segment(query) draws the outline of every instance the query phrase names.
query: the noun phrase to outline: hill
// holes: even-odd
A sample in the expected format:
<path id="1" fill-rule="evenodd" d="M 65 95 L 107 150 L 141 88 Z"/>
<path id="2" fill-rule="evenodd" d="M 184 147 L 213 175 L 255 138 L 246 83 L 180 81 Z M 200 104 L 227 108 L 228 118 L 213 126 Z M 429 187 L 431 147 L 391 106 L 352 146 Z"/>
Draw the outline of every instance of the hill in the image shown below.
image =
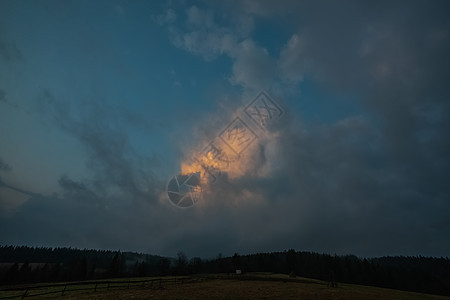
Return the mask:
<path id="1" fill-rule="evenodd" d="M 0 285 L 6 285 L 24 283 L 55 282 L 126 277 L 167 276 L 228 273 L 232 274 L 241 269 L 243 273 L 258 272 L 270 272 L 315 279 L 330 282 L 355 284 L 450 296 L 450 262 L 449 258 L 415 257 L 403 257 L 359 258 L 353 255 L 341 256 L 308 252 L 298 252 L 292 249 L 288 251 L 242 255 L 236 254 L 231 257 L 223 257 L 219 255 L 214 259 L 205 260 L 198 257 L 188 259 L 183 252 L 179 252 L 176 259 L 153 255 L 131 252 L 62 248 L 45 248 L 0 246 Z"/>

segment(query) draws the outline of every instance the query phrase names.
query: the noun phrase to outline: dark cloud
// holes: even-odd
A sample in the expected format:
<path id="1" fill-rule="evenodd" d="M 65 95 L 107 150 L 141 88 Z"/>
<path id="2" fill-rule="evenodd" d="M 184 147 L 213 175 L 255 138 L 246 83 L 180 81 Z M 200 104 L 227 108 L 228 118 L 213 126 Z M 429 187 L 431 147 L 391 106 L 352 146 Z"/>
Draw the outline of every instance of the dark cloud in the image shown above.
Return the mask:
<path id="1" fill-rule="evenodd" d="M 289 183 L 294 186 L 289 189 L 292 193 L 283 198 L 291 197 L 306 202 L 307 224 L 298 227 L 308 227 L 306 240 L 313 240 L 317 248 L 340 251 L 352 248 L 354 252 L 381 256 L 383 251 L 389 254 L 408 253 L 425 253 L 439 255 L 430 241 L 439 240 L 443 249 L 448 249 L 445 232 L 449 233 L 450 227 L 442 228 L 430 237 L 435 221 L 445 222 L 445 214 L 436 214 L 437 211 L 449 211 L 450 203 L 445 199 L 449 189 L 442 185 L 439 189 L 441 194 L 426 191 L 433 182 L 417 175 L 426 169 L 411 172 L 411 168 L 404 168 L 404 164 L 391 156 L 380 131 L 357 120 L 353 120 L 345 124 L 338 124 L 330 128 L 317 129 L 302 138 L 287 134 L 282 150 L 286 166 L 281 170 L 288 173 Z M 437 169 L 430 172 L 436 174 Z"/>
<path id="2" fill-rule="evenodd" d="M 15 191 L 29 196 L 40 196 L 40 195 L 31 191 L 24 189 L 21 188 L 13 185 L 11 185 L 1 180 L 1 176 L 0 178 L 0 187 L 4 187 Z"/>
<path id="3" fill-rule="evenodd" d="M 9 172 L 13 169 L 12 168 L 8 163 L 4 162 L 2 158 L 0 158 L 0 171 Z"/>
<path id="4" fill-rule="evenodd" d="M 15 43 L 7 43 L 0 41 L 0 57 L 7 61 L 21 60 L 23 59 L 23 55 L 22 53 Z"/>
<path id="5" fill-rule="evenodd" d="M 109 106 L 99 101 L 73 107 L 48 90 L 38 96 L 41 113 L 52 119 L 52 124 L 78 140 L 84 146 L 91 177 L 78 179 L 63 174 L 58 181 L 62 194 L 52 196 L 33 195 L 14 216 L 0 219 L 0 235 L 12 243 L 27 241 L 32 244 L 73 245 L 80 247 L 123 248 L 169 254 L 183 250 L 189 255 L 212 256 L 219 252 L 226 254 L 271 251 L 293 248 L 343 254 L 372 255 L 446 255 L 450 250 L 450 189 L 447 182 L 450 177 L 449 97 L 450 59 L 450 33 L 449 4 L 445 0 L 426 3 L 421 1 L 364 3 L 325 1 L 313 2 L 287 1 L 281 5 L 272 1 L 238 1 L 223 5 L 228 9 L 273 22 L 288 22 L 293 33 L 280 52 L 279 57 L 272 57 L 256 41 L 238 42 L 250 36 L 250 29 L 242 36 L 212 21 L 208 32 L 179 32 L 170 38 L 180 37 L 174 43 L 180 48 L 205 57 L 228 53 L 233 65 L 234 83 L 244 87 L 266 85 L 266 78 L 277 81 L 270 93 L 282 97 L 282 92 L 293 100 L 282 105 L 287 111 L 268 139 L 261 138 L 252 158 L 253 165 L 244 176 L 233 178 L 224 174 L 204 192 L 203 200 L 191 209 L 181 210 L 171 206 L 164 195 L 164 182 L 154 174 L 160 165 L 157 158 L 138 155 L 131 145 L 124 125 L 151 131 L 153 124 L 138 114 Z M 337 121 L 310 124 L 298 118 L 288 105 L 303 99 L 291 94 L 292 87 L 303 82 L 304 78 L 312 78 L 320 89 L 330 90 L 336 95 L 347 95 L 355 98 L 361 108 L 357 114 L 349 114 Z M 209 10 L 191 10 L 191 20 L 211 21 Z M 164 24 L 178 22 L 169 9 L 164 18 Z M 212 118 L 208 133 L 208 141 L 217 125 L 217 118 Z M 203 135 L 192 129 L 193 139 Z M 4 228 L 18 228 L 13 233 Z M 221 42 L 211 49 L 216 40 Z"/>
<path id="6" fill-rule="evenodd" d="M 23 60 L 23 56 L 22 52 L 14 41 L 7 38 L 5 33 L 6 31 L 3 22 L 0 22 L 0 59 L 7 62 L 18 61 Z M 9 10 L 5 7 L 5 12 Z"/>
<path id="7" fill-rule="evenodd" d="M 79 191 L 88 191 L 87 186 L 103 195 L 108 195 L 110 188 L 119 189 L 135 201 L 142 200 L 151 201 L 156 190 L 156 179 L 152 171 L 158 164 L 158 160 L 154 157 L 143 157 L 137 154 L 131 146 L 123 124 L 122 119 L 134 126 L 144 126 L 143 129 L 148 129 L 148 122 L 141 116 L 125 110 L 121 111 L 115 110 L 104 103 L 96 102 L 91 103 L 76 117 L 69 104 L 55 98 L 50 91 L 45 90 L 37 97 L 40 110 L 52 118 L 59 128 L 78 139 L 86 149 L 88 157 L 87 166 L 93 172 L 93 176 L 88 183 L 77 183 L 66 176 L 62 177 L 59 182 L 61 187 L 68 192 Z"/>
<path id="8" fill-rule="evenodd" d="M 133 150 L 127 137 L 124 132 L 124 123 L 133 126 L 143 126 L 144 130 L 150 125 L 141 118 L 133 118 L 133 112 L 122 112 L 102 103 L 91 103 L 79 114 L 68 102 L 58 99 L 48 90 L 44 90 L 37 97 L 38 110 L 45 119 L 50 120 L 49 126 L 54 126 L 79 140 L 86 150 L 88 167 L 93 176 L 75 180 L 64 174 L 57 180 L 62 194 L 42 195 L 27 193 L 32 197 L 12 215 L 4 216 L 0 221 L 2 239 L 12 243 L 22 244 L 24 240 L 33 245 L 71 245 L 76 244 L 80 247 L 123 249 L 125 244 L 127 249 L 139 249 L 143 251 L 154 251 L 150 248 L 156 244 L 142 237 L 142 232 L 150 232 L 158 229 L 153 225 L 154 219 L 164 218 L 159 211 L 165 207 L 158 207 L 158 195 L 164 186 L 153 172 L 160 162 L 154 157 L 142 157 Z M 16 191 L 27 192 L 15 187 Z M 14 231 L 6 230 L 14 227 Z M 7 187 L 11 187 L 3 183 Z"/>
<path id="9" fill-rule="evenodd" d="M 279 136 L 276 155 L 267 154 L 263 144 L 258 165 L 261 169 L 269 160 L 275 160 L 278 167 L 267 179 L 248 176 L 233 181 L 223 177 L 224 185 L 216 184 L 208 200 L 220 206 L 231 231 L 235 231 L 235 237 L 222 243 L 226 249 L 278 249 L 292 245 L 301 249 L 307 247 L 316 251 L 351 252 L 363 255 L 408 254 L 442 255 L 450 250 L 448 238 L 450 227 L 446 217 L 450 212 L 450 190 L 446 182 L 450 176 L 450 139 L 448 133 L 450 108 L 448 101 L 450 95 L 449 84 L 450 22 L 448 18 L 448 2 L 434 2 L 432 6 L 421 1 L 372 4 L 324 2 L 317 3 L 287 2 L 285 6 L 266 2 L 247 2 L 237 5 L 257 15 L 276 18 L 276 11 L 294 11 L 298 28 L 280 56 L 280 77 L 286 79 L 289 84 L 301 82 L 305 76 L 314 78 L 321 87 L 357 98 L 362 108 L 361 114 L 343 119 L 331 125 L 326 124 L 310 125 L 297 123 L 288 119 Z M 226 203 L 232 206 L 241 200 L 238 212 L 230 210 Z M 259 203 L 247 211 L 244 203 Z M 245 240 L 245 246 L 239 247 L 240 236 Z"/>
<path id="10" fill-rule="evenodd" d="M 339 91 L 356 95 L 367 111 L 362 120 L 354 119 L 346 120 L 330 127 L 312 129 L 306 139 L 293 145 L 291 136 L 282 149 L 304 149 L 283 157 L 289 157 L 285 171 L 291 166 L 299 166 L 290 177 L 297 178 L 300 188 L 310 192 L 310 203 L 318 203 L 316 216 L 322 214 L 329 218 L 329 226 L 320 226 L 319 221 L 308 234 L 317 238 L 315 244 L 327 243 L 328 227 L 337 236 L 334 248 L 345 245 L 364 253 L 379 254 L 376 249 L 394 252 L 408 252 L 437 254 L 449 252 L 449 244 L 446 238 L 450 231 L 445 215 L 450 212 L 449 187 L 445 182 L 450 176 L 450 139 L 448 135 L 449 121 L 444 116 L 450 113 L 448 102 L 450 91 L 446 82 L 449 78 L 450 22 L 446 15 L 449 11 L 448 2 L 434 2 L 432 6 L 420 1 L 408 3 L 406 10 L 404 3 L 384 4 L 371 11 L 353 6 L 349 10 L 337 3 L 335 9 L 327 8 L 327 18 L 320 18 L 322 9 L 304 11 L 304 25 L 297 34 L 301 41 L 292 55 L 303 64 L 298 65 L 298 71 L 313 75 L 324 86 L 330 86 Z M 349 241 L 345 241 L 353 232 L 355 236 Z M 435 251 L 436 244 L 440 244 L 440 251 Z M 442 225 L 436 231 L 436 222 Z M 313 199 L 321 199 L 322 203 Z"/>

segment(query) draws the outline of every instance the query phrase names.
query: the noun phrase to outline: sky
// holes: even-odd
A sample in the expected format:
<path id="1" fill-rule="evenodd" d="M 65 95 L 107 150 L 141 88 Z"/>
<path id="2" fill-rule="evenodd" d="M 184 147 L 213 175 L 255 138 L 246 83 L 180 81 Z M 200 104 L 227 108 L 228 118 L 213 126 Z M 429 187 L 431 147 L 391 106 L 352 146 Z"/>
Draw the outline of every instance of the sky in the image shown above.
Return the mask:
<path id="1" fill-rule="evenodd" d="M 0 5 L 0 244 L 121 250 L 171 256 L 182 250 L 189 256 L 211 257 L 292 249 L 364 257 L 396 255 L 450 256 L 450 121 L 450 3 L 446 1 L 251 1 L 111 1 L 1 0 Z M 168 198 L 173 177 L 179 175 L 200 174 L 202 191 L 191 207 L 178 207 Z"/>

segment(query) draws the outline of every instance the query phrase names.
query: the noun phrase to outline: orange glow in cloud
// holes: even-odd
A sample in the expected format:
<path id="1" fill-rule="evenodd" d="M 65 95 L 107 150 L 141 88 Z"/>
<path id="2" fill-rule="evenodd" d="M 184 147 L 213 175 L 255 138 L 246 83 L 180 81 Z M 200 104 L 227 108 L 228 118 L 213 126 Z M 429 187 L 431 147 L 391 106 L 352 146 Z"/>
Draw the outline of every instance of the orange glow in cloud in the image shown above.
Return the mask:
<path id="1" fill-rule="evenodd" d="M 203 183 L 216 181 L 214 180 L 226 173 L 228 178 L 237 178 L 243 176 L 255 168 L 255 161 L 251 159 L 257 149 L 258 141 L 253 141 L 242 153 L 238 154 L 228 145 L 220 139 L 216 139 L 206 146 L 203 151 L 200 151 L 191 155 L 192 158 L 186 160 L 181 163 L 181 174 L 185 175 L 200 172 L 201 182 Z"/>
<path id="2" fill-rule="evenodd" d="M 235 111 L 232 115 L 231 121 L 222 131 L 217 134 L 216 138 L 206 144 L 209 141 L 204 141 L 205 147 L 200 151 L 191 153 L 187 160 L 181 162 L 181 173 L 185 175 L 196 173 L 200 173 L 201 183 L 210 182 L 214 182 L 219 177 L 225 173 L 229 179 L 238 178 L 251 173 L 252 176 L 266 176 L 272 167 L 260 164 L 267 164 L 261 161 L 259 153 L 260 149 L 259 145 L 265 144 L 264 151 L 269 150 L 271 153 L 276 147 L 276 142 L 277 132 L 271 132 L 267 131 L 266 125 L 271 122 L 277 121 L 283 113 L 279 105 L 265 92 L 261 92 L 242 110 Z"/>

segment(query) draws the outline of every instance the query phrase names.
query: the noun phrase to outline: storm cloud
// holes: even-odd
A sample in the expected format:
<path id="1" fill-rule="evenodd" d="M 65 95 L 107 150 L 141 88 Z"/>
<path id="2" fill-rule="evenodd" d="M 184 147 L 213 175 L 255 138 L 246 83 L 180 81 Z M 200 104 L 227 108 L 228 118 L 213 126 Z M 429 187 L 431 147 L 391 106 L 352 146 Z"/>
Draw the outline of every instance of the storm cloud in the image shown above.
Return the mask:
<path id="1" fill-rule="evenodd" d="M 225 254 L 275 251 L 293 249 L 365 256 L 396 255 L 423 255 L 446 256 L 450 250 L 450 186 L 449 88 L 450 68 L 450 5 L 445 1 L 383 1 L 375 3 L 320 1 L 285 1 L 281 4 L 270 1 L 234 1 L 225 3 L 200 2 L 193 4 L 168 3 L 148 10 L 148 36 L 139 33 L 132 47 L 106 38 L 98 43 L 106 45 L 91 51 L 106 51 L 85 82 L 74 76 L 55 84 L 50 80 L 22 93 L 15 91 L 20 84 L 15 81 L 0 90 L 0 106 L 6 110 L 6 95 L 23 96 L 21 117 L 52 131 L 55 144 L 64 139 L 75 145 L 77 155 L 67 152 L 84 164 L 81 172 L 61 167 L 53 179 L 53 192 L 33 192 L 13 211 L 0 214 L 0 243 L 134 250 L 172 256 L 181 250 L 192 256 L 214 257 L 217 253 Z M 243 109 L 262 88 L 283 108 L 284 115 L 265 132 L 244 118 L 259 137 L 240 159 L 246 170 L 235 176 L 223 172 L 216 182 L 205 187 L 202 199 L 190 209 L 175 208 L 167 199 L 166 184 L 185 160 L 217 136 L 234 116 L 244 116 Z M 13 153 L 10 147 L 3 146 L 0 153 L 15 169 L 1 160 L 2 190 L 28 191 L 24 166 L 35 151 Z M 2 59 L 25 74 L 35 71 L 12 59 L 16 43 L 12 41 L 0 51 Z M 136 52 L 143 65 L 155 51 L 160 56 L 152 62 L 156 70 L 160 59 L 171 66 L 146 74 L 131 57 Z M 160 41 L 173 56 L 170 60 L 159 50 L 142 42 L 143 37 Z M 163 98 L 155 92 L 162 83 L 162 77 L 170 82 L 169 97 Z M 120 20 L 132 16 L 131 7 L 125 6 L 120 9 Z M 200 96 L 217 87 L 221 91 L 203 101 Z M 16 42 L 21 55 L 31 57 L 24 45 Z M 217 69 L 217 82 L 210 83 L 212 65 Z M 95 38 L 105 29 L 99 26 L 90 38 Z M 182 61 L 189 70 L 173 70 Z M 149 75 L 150 89 L 141 74 Z M 57 81 L 49 67 L 46 74 Z M 191 66 L 204 77 L 196 77 Z M 115 14 L 118 9 L 110 8 L 108 14 Z M 116 48 L 109 53 L 108 42 Z M 100 72 L 107 65 L 108 75 Z M 12 2 L 3 2 L 0 6 L 10 6 Z M 174 85 L 172 80 L 178 80 L 184 84 Z M 174 86 L 184 90 L 178 94 Z"/>

